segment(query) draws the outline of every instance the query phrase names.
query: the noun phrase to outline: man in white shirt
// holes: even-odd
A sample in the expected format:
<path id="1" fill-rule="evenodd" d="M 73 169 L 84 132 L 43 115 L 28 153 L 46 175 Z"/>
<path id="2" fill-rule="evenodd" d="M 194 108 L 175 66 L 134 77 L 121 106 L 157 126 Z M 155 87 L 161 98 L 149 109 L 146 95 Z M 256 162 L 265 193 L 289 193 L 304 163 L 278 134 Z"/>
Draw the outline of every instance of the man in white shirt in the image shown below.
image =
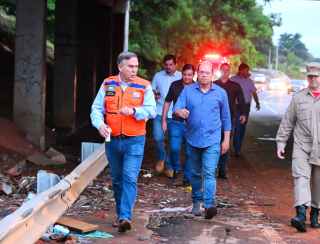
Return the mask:
<path id="1" fill-rule="evenodd" d="M 152 81 L 152 87 L 155 95 L 157 108 L 157 115 L 153 122 L 153 137 L 156 144 L 157 160 L 155 169 L 159 173 L 163 173 L 165 166 L 165 161 L 170 158 L 168 156 L 167 158 L 164 141 L 165 137 L 162 127 L 162 123 L 161 119 L 164 102 L 170 86 L 173 81 L 180 80 L 182 77 L 181 72 L 176 70 L 176 56 L 169 54 L 164 57 L 163 61 L 163 65 L 164 69 L 156 73 Z M 168 112 L 167 123 L 169 124 L 171 120 L 172 116 L 172 105 Z M 172 171 L 165 171 L 165 173 L 169 178 L 173 178 L 173 174 Z"/>

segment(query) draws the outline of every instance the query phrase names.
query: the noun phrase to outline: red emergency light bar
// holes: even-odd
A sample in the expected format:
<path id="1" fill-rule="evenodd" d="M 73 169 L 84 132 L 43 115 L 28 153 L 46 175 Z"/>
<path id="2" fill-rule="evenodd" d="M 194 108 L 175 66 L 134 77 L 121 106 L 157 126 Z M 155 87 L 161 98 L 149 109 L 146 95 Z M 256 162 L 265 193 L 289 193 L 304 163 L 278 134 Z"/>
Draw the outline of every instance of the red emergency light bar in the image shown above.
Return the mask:
<path id="1" fill-rule="evenodd" d="M 221 55 L 220 55 L 216 53 L 209 53 L 211 54 L 206 54 L 204 57 L 204 59 L 217 59 L 221 58 Z"/>

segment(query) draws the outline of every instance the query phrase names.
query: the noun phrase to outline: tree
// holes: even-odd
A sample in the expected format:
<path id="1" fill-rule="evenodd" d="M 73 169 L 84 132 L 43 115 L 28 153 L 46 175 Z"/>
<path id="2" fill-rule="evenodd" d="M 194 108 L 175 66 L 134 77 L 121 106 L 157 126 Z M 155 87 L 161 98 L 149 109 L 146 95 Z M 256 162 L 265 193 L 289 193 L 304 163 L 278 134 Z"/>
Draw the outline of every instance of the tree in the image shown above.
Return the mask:
<path id="1" fill-rule="evenodd" d="M 295 55 L 303 60 L 308 61 L 312 59 L 312 55 L 309 52 L 305 45 L 301 40 L 301 34 L 297 33 L 293 34 L 285 33 L 280 36 L 279 43 L 279 52 L 281 56 L 287 57 L 290 52 L 295 54 Z"/>
<path id="2" fill-rule="evenodd" d="M 295 34 L 284 33 L 280 36 L 279 43 L 279 60 L 281 65 L 279 66 L 282 71 L 286 73 L 291 77 L 300 78 L 301 76 L 300 67 L 304 67 L 305 63 L 311 61 L 313 58 L 304 44 L 301 40 L 301 35 L 297 33 Z"/>
<path id="3" fill-rule="evenodd" d="M 268 16 L 263 15 L 262 8 L 256 5 L 255 0 L 169 0 L 152 0 L 146 1 L 132 0 L 132 7 L 130 29 L 130 49 L 136 52 L 140 55 L 142 61 L 143 67 L 150 71 L 147 75 L 151 76 L 159 65 L 164 54 L 169 53 L 176 54 L 181 63 L 191 63 L 196 64 L 205 52 L 214 51 L 227 55 L 233 55 L 233 59 L 238 63 L 242 60 L 247 62 L 251 65 L 263 64 L 266 63 L 266 55 L 269 49 L 264 47 L 271 45 L 273 20 Z"/>

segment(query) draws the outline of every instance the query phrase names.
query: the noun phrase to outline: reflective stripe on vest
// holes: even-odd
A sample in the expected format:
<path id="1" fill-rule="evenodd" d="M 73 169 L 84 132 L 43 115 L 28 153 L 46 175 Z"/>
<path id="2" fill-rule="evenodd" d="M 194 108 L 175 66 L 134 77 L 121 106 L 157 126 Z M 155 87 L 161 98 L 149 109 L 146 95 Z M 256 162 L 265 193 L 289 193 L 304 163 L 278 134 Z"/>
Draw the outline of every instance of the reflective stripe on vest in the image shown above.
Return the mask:
<path id="1" fill-rule="evenodd" d="M 129 136 L 137 136 L 146 134 L 146 120 L 136 120 L 133 115 L 129 116 L 125 116 L 120 114 L 119 110 L 124 107 L 139 107 L 143 105 L 144 97 L 145 90 L 149 82 L 143 79 L 139 78 L 135 79 L 132 83 L 128 83 L 128 87 L 127 87 L 124 92 L 121 88 L 120 83 L 117 76 L 113 76 L 108 78 L 104 81 L 105 97 L 104 101 L 105 111 L 105 122 L 111 127 L 112 131 L 112 136 L 124 135 Z"/>

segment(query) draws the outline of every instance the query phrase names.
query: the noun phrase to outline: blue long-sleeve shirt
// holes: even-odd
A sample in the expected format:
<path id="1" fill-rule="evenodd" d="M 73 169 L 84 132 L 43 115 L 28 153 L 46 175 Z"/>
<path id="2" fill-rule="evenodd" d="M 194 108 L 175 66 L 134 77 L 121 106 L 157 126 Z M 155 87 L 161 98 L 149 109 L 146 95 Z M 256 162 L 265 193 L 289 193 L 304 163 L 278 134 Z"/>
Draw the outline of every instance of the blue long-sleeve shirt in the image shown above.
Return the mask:
<path id="1" fill-rule="evenodd" d="M 143 105 L 139 107 L 135 107 L 136 112 L 135 112 L 134 116 L 136 120 L 145 120 L 153 118 L 156 116 L 156 104 L 154 96 L 151 85 L 147 85 L 144 95 Z M 92 124 L 95 128 L 99 129 L 102 123 L 105 123 L 104 118 L 105 112 L 104 101 L 105 95 L 105 91 L 102 84 L 94 101 L 91 108 L 91 112 L 90 116 Z M 129 85 L 125 82 L 121 82 L 121 89 L 125 90 L 127 87 Z"/>
<path id="2" fill-rule="evenodd" d="M 200 84 L 196 83 L 184 88 L 177 101 L 174 107 L 174 112 L 185 107 L 190 113 L 187 120 L 186 139 L 189 144 L 194 147 L 203 148 L 214 145 L 220 146 L 221 138 L 221 127 L 225 131 L 231 131 L 231 118 L 230 114 L 227 93 L 221 88 L 214 84 L 208 92 L 204 93 L 200 90 Z"/>

